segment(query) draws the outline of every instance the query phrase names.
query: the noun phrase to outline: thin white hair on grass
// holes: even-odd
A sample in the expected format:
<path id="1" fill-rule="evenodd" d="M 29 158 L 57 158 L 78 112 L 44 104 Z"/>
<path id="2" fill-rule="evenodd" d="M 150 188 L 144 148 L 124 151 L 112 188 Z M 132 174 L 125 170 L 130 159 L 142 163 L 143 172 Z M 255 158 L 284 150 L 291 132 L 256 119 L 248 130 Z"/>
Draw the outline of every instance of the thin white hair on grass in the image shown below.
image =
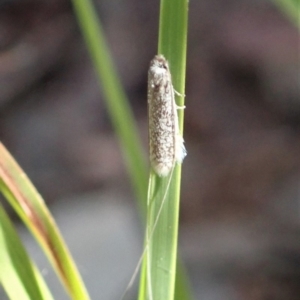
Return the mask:
<path id="1" fill-rule="evenodd" d="M 147 236 L 147 238 L 145 246 L 141 255 L 138 261 L 137 265 L 129 282 L 121 298 L 121 300 L 123 300 L 129 290 L 132 286 L 135 280 L 139 270 L 144 257 L 148 249 L 149 244 L 155 231 L 159 218 L 163 208 L 170 185 L 174 169 L 174 167 L 173 166 L 166 188 L 161 205 L 159 209 L 153 225 L 152 229 L 148 235 L 148 228 L 146 228 Z M 149 188 L 152 184 L 152 177 L 154 176 L 150 176 L 149 184 L 148 189 L 148 199 L 150 199 L 149 195 L 150 193 L 150 188 Z"/>

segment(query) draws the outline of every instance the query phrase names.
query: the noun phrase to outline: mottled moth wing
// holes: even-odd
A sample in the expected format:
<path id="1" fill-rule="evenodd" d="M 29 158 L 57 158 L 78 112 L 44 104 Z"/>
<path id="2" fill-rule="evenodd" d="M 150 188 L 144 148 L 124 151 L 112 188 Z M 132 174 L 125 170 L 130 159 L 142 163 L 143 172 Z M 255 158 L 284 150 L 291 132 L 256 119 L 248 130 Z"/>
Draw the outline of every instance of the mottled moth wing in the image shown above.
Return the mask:
<path id="1" fill-rule="evenodd" d="M 174 91 L 172 83 L 171 76 L 167 60 L 162 55 L 158 55 L 150 62 L 150 66 L 148 74 L 148 106 L 149 128 L 149 140 L 150 162 L 153 169 L 158 176 L 167 176 L 175 164 L 176 161 L 180 163 L 184 157 L 186 152 L 183 144 L 183 140 L 179 133 L 178 119 L 177 114 L 177 109 L 174 96 Z"/>

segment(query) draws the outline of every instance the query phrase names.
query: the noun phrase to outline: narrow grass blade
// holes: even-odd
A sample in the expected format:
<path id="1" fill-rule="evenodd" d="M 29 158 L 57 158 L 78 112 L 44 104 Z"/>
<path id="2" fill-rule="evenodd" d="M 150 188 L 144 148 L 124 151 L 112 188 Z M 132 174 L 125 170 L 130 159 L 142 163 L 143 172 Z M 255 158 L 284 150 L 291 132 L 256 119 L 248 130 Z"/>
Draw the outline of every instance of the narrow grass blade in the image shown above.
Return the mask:
<path id="1" fill-rule="evenodd" d="M 82 300 L 89 299 L 87 292 L 67 247 L 64 242 L 54 221 L 43 200 L 25 174 L 2 144 L 0 142 L 0 190 L 17 213 L 30 230 L 41 246 L 48 257 L 68 293 L 72 299 L 80 299 Z"/>
<path id="2" fill-rule="evenodd" d="M 146 271 L 142 272 L 140 289 L 139 300 L 154 299 L 173 300 L 175 296 L 175 287 L 176 271 L 178 228 L 180 188 L 181 166 L 177 165 L 171 175 L 165 178 L 161 178 L 153 174 L 150 175 L 149 186 L 147 232 L 154 233 L 147 236 L 149 244 L 143 267 Z M 184 96 L 186 60 L 187 28 L 188 1 L 184 0 L 162 0 L 160 8 L 159 42 L 158 53 L 164 55 L 169 62 L 172 77 L 173 85 L 176 91 Z M 183 111 L 178 111 L 180 128 L 182 133 L 183 128 Z M 177 105 L 183 107 L 184 97 L 177 97 Z M 187 291 L 184 295 L 190 295 Z M 157 221 L 158 213 L 160 215 Z"/>
<path id="3" fill-rule="evenodd" d="M 4 289 L 11 300 L 30 300 L 34 299 L 53 300 L 52 296 L 45 283 L 43 278 L 27 254 L 19 237 L 3 208 L 0 205 L 0 283 L 3 285 Z"/>
<path id="4" fill-rule="evenodd" d="M 287 16 L 294 25 L 298 27 L 299 31 L 300 29 L 300 1 L 298 0 L 272 0 Z"/>
<path id="5" fill-rule="evenodd" d="M 72 0 L 78 20 L 97 74 L 102 87 L 107 107 L 115 130 L 118 137 L 129 174 L 141 208 L 145 212 L 146 206 L 145 202 L 147 187 L 147 170 L 144 150 L 139 139 L 137 127 L 127 98 L 122 87 L 121 83 L 114 66 L 104 35 L 102 27 L 91 1 L 89 0 Z"/>

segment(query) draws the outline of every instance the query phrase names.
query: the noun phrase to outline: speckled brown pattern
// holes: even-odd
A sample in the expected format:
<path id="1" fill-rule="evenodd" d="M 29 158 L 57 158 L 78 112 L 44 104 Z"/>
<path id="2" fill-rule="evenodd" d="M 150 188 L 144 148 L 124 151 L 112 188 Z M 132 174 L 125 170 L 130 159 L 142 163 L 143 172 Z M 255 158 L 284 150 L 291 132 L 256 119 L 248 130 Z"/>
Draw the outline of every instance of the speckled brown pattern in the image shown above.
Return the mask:
<path id="1" fill-rule="evenodd" d="M 158 55 L 150 62 L 150 66 L 148 74 L 148 103 L 149 125 L 149 148 L 151 165 L 156 174 L 160 176 L 167 176 L 176 162 L 181 163 L 186 154 L 185 148 L 183 144 L 183 140 L 179 133 L 178 119 L 177 114 L 177 107 L 175 101 L 171 77 L 167 60 L 162 55 Z"/>

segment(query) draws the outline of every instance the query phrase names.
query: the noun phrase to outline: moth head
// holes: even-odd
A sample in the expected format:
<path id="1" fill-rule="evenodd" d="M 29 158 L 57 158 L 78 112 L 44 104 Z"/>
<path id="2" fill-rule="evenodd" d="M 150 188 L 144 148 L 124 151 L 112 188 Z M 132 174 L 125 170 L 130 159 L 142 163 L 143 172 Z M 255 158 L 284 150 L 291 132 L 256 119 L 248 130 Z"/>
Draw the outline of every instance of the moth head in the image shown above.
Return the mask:
<path id="1" fill-rule="evenodd" d="M 151 70 L 156 73 L 160 73 L 162 74 L 168 72 L 169 72 L 169 68 L 168 63 L 164 56 L 162 55 L 156 55 L 150 63 L 150 70 Z"/>

